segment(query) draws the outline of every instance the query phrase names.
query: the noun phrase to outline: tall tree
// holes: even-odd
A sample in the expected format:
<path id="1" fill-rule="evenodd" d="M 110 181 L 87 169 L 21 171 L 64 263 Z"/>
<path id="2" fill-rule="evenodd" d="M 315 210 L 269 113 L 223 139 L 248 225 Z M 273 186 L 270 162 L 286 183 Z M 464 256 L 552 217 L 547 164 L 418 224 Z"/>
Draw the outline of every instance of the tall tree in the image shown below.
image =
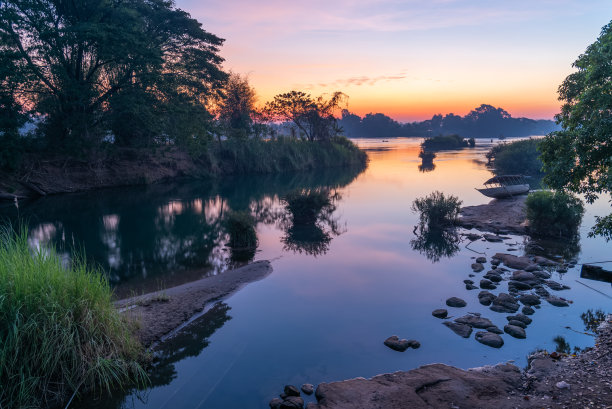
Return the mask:
<path id="1" fill-rule="evenodd" d="M 110 128 L 117 131 L 121 122 L 129 130 L 140 124 L 149 124 L 148 136 L 166 135 L 177 130 L 173 121 L 177 116 L 201 118 L 207 112 L 203 107 L 209 97 L 221 87 L 226 78 L 220 66 L 223 60 L 218 53 L 223 40 L 205 31 L 199 22 L 167 0 L 4 0 L 0 4 L 0 59 L 10 60 L 16 69 L 7 82 L 16 86 L 19 104 L 24 108 L 44 117 L 45 134 L 54 142 L 61 145 L 92 144 L 104 137 Z M 129 136 L 118 133 L 118 143 L 129 143 Z M 152 109 L 158 121 L 147 122 Z"/>
<path id="2" fill-rule="evenodd" d="M 546 173 L 545 181 L 553 188 L 564 189 L 583 194 L 588 202 L 593 202 L 600 194 L 612 192 L 612 21 L 603 28 L 599 37 L 573 64 L 577 71 L 569 75 L 559 88 L 559 98 L 563 103 L 561 111 L 556 117 L 563 130 L 549 134 L 540 145 L 541 157 Z M 612 214 L 605 217 L 598 217 L 596 225 L 590 234 L 602 234 L 608 239 L 612 238 Z"/>
<path id="3" fill-rule="evenodd" d="M 254 88 L 249 85 L 248 77 L 235 73 L 230 73 L 229 77 L 224 88 L 224 94 L 219 103 L 219 118 L 227 131 L 228 136 L 233 137 L 246 137 L 252 133 L 253 129 L 253 118 L 255 114 L 256 94 Z"/>
<path id="4" fill-rule="evenodd" d="M 264 109 L 264 113 L 267 119 L 271 121 L 284 121 L 289 122 L 295 126 L 300 134 L 309 141 L 320 140 L 327 140 L 336 135 L 341 131 L 335 114 L 341 110 L 343 102 L 347 99 L 346 95 L 340 92 L 336 92 L 332 94 L 331 98 L 326 99 L 322 96 L 315 98 L 301 91 L 292 91 L 287 93 L 276 95 L 273 100 L 267 103 Z"/>

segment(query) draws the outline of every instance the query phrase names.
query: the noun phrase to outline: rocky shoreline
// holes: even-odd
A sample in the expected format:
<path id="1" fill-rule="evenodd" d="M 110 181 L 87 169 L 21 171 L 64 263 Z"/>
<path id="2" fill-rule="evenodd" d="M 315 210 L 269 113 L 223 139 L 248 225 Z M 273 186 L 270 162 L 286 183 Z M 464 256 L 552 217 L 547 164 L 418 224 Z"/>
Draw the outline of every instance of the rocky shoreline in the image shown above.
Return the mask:
<path id="1" fill-rule="evenodd" d="M 136 325 L 135 332 L 142 345 L 148 348 L 154 348 L 156 344 L 175 331 L 195 316 L 204 311 L 206 307 L 235 292 L 248 283 L 260 280 L 272 273 L 272 267 L 270 262 L 265 260 L 255 262 L 245 266 L 216 275 L 174 287 L 114 302 L 115 306 Z"/>
<path id="2" fill-rule="evenodd" d="M 526 207 L 525 203 L 527 196 L 523 195 L 508 199 L 494 199 L 487 204 L 474 206 L 467 206 L 462 208 L 459 219 L 459 224 L 468 229 L 475 228 L 482 231 L 486 231 L 503 234 L 513 233 L 516 234 L 527 234 L 527 226 L 525 212 Z"/>

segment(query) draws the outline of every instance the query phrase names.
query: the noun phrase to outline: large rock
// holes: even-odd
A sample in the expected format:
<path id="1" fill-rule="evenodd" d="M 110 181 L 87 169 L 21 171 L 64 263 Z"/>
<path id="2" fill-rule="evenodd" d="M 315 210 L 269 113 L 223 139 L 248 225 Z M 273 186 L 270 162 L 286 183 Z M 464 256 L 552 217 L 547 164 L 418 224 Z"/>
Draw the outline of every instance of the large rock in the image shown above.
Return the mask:
<path id="1" fill-rule="evenodd" d="M 495 289 L 497 286 L 491 281 L 487 279 L 482 279 L 480 282 L 480 288 L 483 289 Z"/>
<path id="2" fill-rule="evenodd" d="M 530 272 L 527 272 L 522 270 L 518 270 L 513 272 L 511 279 L 516 281 L 527 282 L 537 282 L 538 280 L 534 274 Z"/>
<path id="3" fill-rule="evenodd" d="M 442 323 L 445 325 L 458 335 L 459 335 L 464 338 L 468 338 L 470 335 L 472 331 L 472 327 L 466 324 L 457 323 L 457 322 L 446 321 Z"/>
<path id="4" fill-rule="evenodd" d="M 448 313 L 449 312 L 445 309 L 437 309 L 432 312 L 433 317 L 440 318 L 442 319 L 447 317 Z"/>
<path id="5" fill-rule="evenodd" d="M 502 281 L 501 271 L 491 270 L 487 272 L 483 277 L 484 278 L 497 283 Z"/>
<path id="6" fill-rule="evenodd" d="M 454 407 L 469 408 L 502 408 L 498 402 L 507 402 L 507 391 L 516 389 L 522 385 L 521 372 L 516 366 L 509 364 L 466 371 L 442 364 L 434 364 L 420 367 L 410 371 L 379 375 L 369 380 L 358 378 L 340 382 L 320 384 L 316 391 L 317 409 L 362 409 L 385 408 L 450 408 Z M 522 395 L 504 407 L 517 407 L 516 402 L 522 403 Z"/>
<path id="7" fill-rule="evenodd" d="M 505 332 L 512 336 L 516 338 L 522 339 L 526 338 L 526 334 L 524 329 L 518 326 L 516 326 L 508 324 L 504 326 L 504 332 Z"/>
<path id="8" fill-rule="evenodd" d="M 396 351 L 403 352 L 409 348 L 417 349 L 421 344 L 414 340 L 399 339 L 395 334 L 384 341 L 384 345 Z M 299 396 L 299 391 L 298 394 Z"/>
<path id="9" fill-rule="evenodd" d="M 535 256 L 533 260 L 535 263 L 541 266 L 556 266 L 560 263 L 558 263 L 545 257 L 539 256 Z"/>
<path id="10" fill-rule="evenodd" d="M 304 402 L 302 398 L 297 396 L 288 396 L 282 403 L 280 407 L 280 409 L 302 409 L 304 406 Z"/>
<path id="11" fill-rule="evenodd" d="M 524 324 L 528 325 L 532 323 L 532 319 L 523 314 L 517 314 L 515 315 L 506 317 L 508 321 L 515 320 L 517 320 L 523 322 Z"/>
<path id="12" fill-rule="evenodd" d="M 518 269 L 524 269 L 533 264 L 533 262 L 527 257 L 523 256 L 521 257 L 510 254 L 502 253 L 496 253 L 493 258 L 501 260 L 506 266 L 511 268 Z"/>
<path id="13" fill-rule="evenodd" d="M 474 328 L 485 329 L 494 325 L 489 319 L 478 316 L 472 315 L 466 315 L 456 319 L 454 321 L 462 324 L 466 324 Z"/>
<path id="14" fill-rule="evenodd" d="M 287 385 L 284 387 L 284 391 L 285 395 L 290 396 L 300 396 L 300 392 L 298 388 L 296 386 L 292 385 Z"/>
<path id="15" fill-rule="evenodd" d="M 548 287 L 555 291 L 558 291 L 570 289 L 570 287 L 566 285 L 564 285 L 552 280 L 549 280 L 544 283 L 548 286 Z"/>
<path id="16" fill-rule="evenodd" d="M 522 291 L 529 290 L 533 287 L 528 283 L 519 281 L 511 281 L 508 283 L 508 287 L 510 291 Z"/>
<path id="17" fill-rule="evenodd" d="M 269 403 L 269 407 L 272 409 L 280 409 L 281 406 L 283 401 L 282 400 L 278 398 L 273 398 Z"/>
<path id="18" fill-rule="evenodd" d="M 519 309 L 519 305 L 514 298 L 508 294 L 504 293 L 500 293 L 495 300 L 494 299 L 490 308 L 496 312 L 509 312 L 514 313 Z"/>
<path id="19" fill-rule="evenodd" d="M 460 307 L 465 307 L 467 304 L 464 300 L 457 297 L 452 297 L 446 300 L 446 305 L 451 307 L 462 308 Z"/>
<path id="20" fill-rule="evenodd" d="M 475 339 L 479 342 L 485 345 L 496 348 L 500 348 L 504 343 L 502 337 L 497 334 L 490 332 L 477 332 L 475 335 Z"/>
<path id="21" fill-rule="evenodd" d="M 480 263 L 475 263 L 471 264 L 471 267 L 474 272 L 480 272 L 484 270 L 484 266 Z"/>
<path id="22" fill-rule="evenodd" d="M 551 295 L 550 296 L 546 298 L 546 301 L 550 303 L 552 305 L 558 307 L 568 307 L 570 303 L 566 300 L 562 298 Z"/>
<path id="23" fill-rule="evenodd" d="M 481 256 L 475 259 L 476 263 L 480 263 L 482 264 L 487 262 L 487 259 L 484 257 Z"/>
<path id="24" fill-rule="evenodd" d="M 523 304 L 528 306 L 539 305 L 541 302 L 538 296 L 531 294 L 524 294 L 526 295 L 522 295 L 519 297 L 519 301 Z"/>
<path id="25" fill-rule="evenodd" d="M 521 311 L 522 311 L 523 314 L 528 315 L 533 315 L 535 312 L 535 310 L 529 306 L 524 306 Z"/>
<path id="26" fill-rule="evenodd" d="M 306 383 L 301 386 L 301 391 L 307 395 L 312 395 L 314 392 L 314 387 L 312 384 Z"/>
<path id="27" fill-rule="evenodd" d="M 549 272 L 541 270 L 537 270 L 539 271 L 533 271 L 534 276 L 535 276 L 540 279 L 546 280 L 550 278 L 552 276 Z"/>
<path id="28" fill-rule="evenodd" d="M 508 323 L 508 325 L 517 326 L 523 328 L 523 329 L 527 328 L 527 326 L 524 322 L 516 320 L 510 320 Z"/>
<path id="29" fill-rule="evenodd" d="M 488 291 L 481 291 L 478 295 L 478 299 L 481 304 L 486 306 L 491 305 L 492 301 L 496 298 L 496 296 Z"/>
<path id="30" fill-rule="evenodd" d="M 486 331 L 496 334 L 503 334 L 503 331 L 496 326 L 492 326 L 485 329 L 488 330 Z"/>

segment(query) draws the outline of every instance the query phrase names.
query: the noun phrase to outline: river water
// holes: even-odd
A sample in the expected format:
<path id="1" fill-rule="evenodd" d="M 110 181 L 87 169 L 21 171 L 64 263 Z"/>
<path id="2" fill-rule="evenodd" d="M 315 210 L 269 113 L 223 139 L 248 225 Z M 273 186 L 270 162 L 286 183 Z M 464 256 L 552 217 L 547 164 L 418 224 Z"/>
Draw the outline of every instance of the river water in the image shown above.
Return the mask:
<path id="1" fill-rule="evenodd" d="M 555 350 L 555 336 L 561 336 L 572 348 L 593 346 L 594 337 L 584 334 L 585 325 L 580 315 L 591 309 L 612 312 L 611 284 L 580 278 L 580 264 L 566 273 L 553 272 L 553 279 L 572 288 L 556 294 L 574 301 L 568 308 L 558 308 L 544 302 L 534 315 L 525 340 L 503 335 L 505 345 L 497 350 L 456 335 L 430 314 L 435 308 L 444 308 L 447 297 L 456 296 L 467 300 L 468 307 L 449 311 L 455 318 L 468 312 L 480 312 L 502 329 L 508 314 L 498 314 L 477 303 L 478 290 L 466 291 L 463 282 L 471 272 L 473 257 L 515 250 L 513 254 L 522 255 L 527 240 L 512 234 L 504 243 L 470 242 L 458 236 L 442 243 L 427 241 L 414 229 L 419 217 L 411 209 L 412 200 L 437 190 L 460 197 L 464 205 L 485 204 L 489 200 L 474 189 L 491 176 L 483 157 L 492 142 L 478 140 L 477 148 L 437 153 L 433 167 L 423 166 L 418 158 L 420 138 L 383 140 L 378 139 L 356 140 L 371 158 L 366 170 L 329 169 L 323 172 L 227 178 L 216 181 L 188 182 L 107 190 L 50 197 L 26 205 L 0 207 L 0 215 L 28 221 L 32 246 L 51 242 L 67 260 L 78 250 L 97 263 L 107 274 L 119 298 L 163 288 L 225 271 L 241 264 L 225 245 L 228 239 L 221 220 L 229 210 L 248 210 L 256 217 L 259 243 L 254 260 L 271 259 L 274 272 L 263 280 L 247 285 L 163 346 L 151 374 L 152 386 L 80 403 L 82 407 L 115 408 L 268 408 L 268 401 L 282 391 L 284 384 L 319 383 L 409 369 L 436 361 L 464 368 L 510 361 L 524 367 L 527 354 L 537 349 Z M 334 207 L 323 221 L 300 228 L 293 227 L 280 199 L 293 190 L 328 188 L 334 195 Z M 586 236 L 596 214 L 607 214 L 611 208 L 604 198 L 586 208 L 579 246 L 562 245 L 546 252 L 577 258 L 579 263 L 611 259 L 610 242 Z M 421 348 L 400 353 L 383 346 L 384 339 L 393 334 L 420 341 Z M 507 290 L 505 282 L 493 293 Z"/>

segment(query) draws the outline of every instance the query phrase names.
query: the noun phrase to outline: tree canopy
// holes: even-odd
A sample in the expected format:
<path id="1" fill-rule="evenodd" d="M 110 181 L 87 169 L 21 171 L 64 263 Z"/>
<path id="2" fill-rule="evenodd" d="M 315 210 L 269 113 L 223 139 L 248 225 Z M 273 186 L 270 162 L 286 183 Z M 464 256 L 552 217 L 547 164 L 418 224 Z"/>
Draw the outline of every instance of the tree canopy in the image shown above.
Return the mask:
<path id="1" fill-rule="evenodd" d="M 588 202 L 593 202 L 600 194 L 612 192 L 612 21 L 603 28 L 599 37 L 573 64 L 577 70 L 566 78 L 559 88 L 559 98 L 563 103 L 561 111 L 556 117 L 563 129 L 548 135 L 540 144 L 541 158 L 546 173 L 545 180 L 547 184 L 554 188 L 567 190 L 583 194 Z M 612 238 L 612 214 L 605 217 L 599 217 L 592 234 L 602 234 L 608 239 Z"/>
<path id="2" fill-rule="evenodd" d="M 57 146 L 91 145 L 104 139 L 112 131 L 118 143 L 129 145 L 171 136 L 175 141 L 186 140 L 205 134 L 205 125 L 210 115 L 205 107 L 209 98 L 222 87 L 227 76 L 221 69 L 222 58 L 217 54 L 224 40 L 204 30 L 199 22 L 167 0 L 9 0 L 0 2 L 0 59 L 3 68 L 10 67 L 10 72 L 0 74 L 0 99 L 11 98 L 18 103 L 20 112 L 41 117 L 44 136 Z"/>

